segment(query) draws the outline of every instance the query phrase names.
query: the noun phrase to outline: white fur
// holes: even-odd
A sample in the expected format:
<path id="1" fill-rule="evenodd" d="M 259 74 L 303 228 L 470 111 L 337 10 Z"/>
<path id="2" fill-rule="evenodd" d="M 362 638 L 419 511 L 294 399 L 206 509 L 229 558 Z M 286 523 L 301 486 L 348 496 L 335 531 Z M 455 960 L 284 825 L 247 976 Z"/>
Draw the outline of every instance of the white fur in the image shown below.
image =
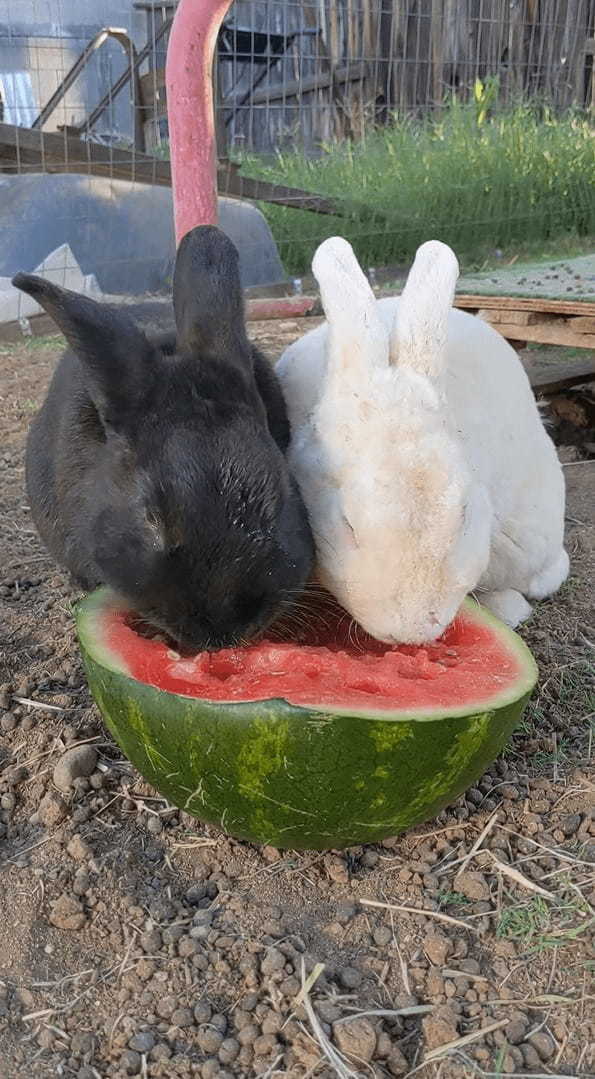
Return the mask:
<path id="1" fill-rule="evenodd" d="M 437 638 L 455 615 L 465 595 L 470 591 L 512 626 L 530 614 L 529 600 L 554 593 L 568 574 L 568 558 L 563 548 L 564 480 L 555 449 L 541 422 L 527 377 L 515 352 L 488 323 L 451 307 L 459 267 L 450 248 L 435 241 L 421 246 L 401 298 L 376 301 L 348 243 L 336 237 L 322 244 L 312 261 L 328 322 L 290 346 L 278 364 L 293 432 L 289 456 L 313 525 L 321 580 L 366 630 L 381 640 L 419 643 Z"/>

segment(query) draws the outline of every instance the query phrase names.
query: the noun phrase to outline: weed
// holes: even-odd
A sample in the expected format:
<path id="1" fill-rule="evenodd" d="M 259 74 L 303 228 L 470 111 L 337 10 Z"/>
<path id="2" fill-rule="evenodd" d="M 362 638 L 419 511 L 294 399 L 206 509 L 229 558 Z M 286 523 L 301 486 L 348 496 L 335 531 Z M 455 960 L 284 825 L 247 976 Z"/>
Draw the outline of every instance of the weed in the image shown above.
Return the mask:
<path id="1" fill-rule="evenodd" d="M 500 1077 L 504 1072 L 504 1061 L 506 1056 L 507 1050 L 507 1046 L 501 1046 L 496 1056 L 494 1063 L 494 1069 L 493 1074 Z"/>
<path id="2" fill-rule="evenodd" d="M 556 904 L 552 904 L 539 896 L 526 903 L 503 909 L 496 927 L 496 937 L 518 941 L 529 954 L 537 954 L 548 948 L 561 946 L 571 943 L 584 933 L 592 929 L 593 919 L 583 918 L 589 908 L 578 898 Z"/>
<path id="3" fill-rule="evenodd" d="M 437 897 L 440 909 L 447 907 L 462 907 L 469 904 L 470 900 L 466 896 L 461 893 L 456 891 L 445 890 L 439 892 Z"/>
<path id="4" fill-rule="evenodd" d="M 395 118 L 393 124 L 360 142 L 329 145 L 314 159 L 298 151 L 279 153 L 272 162 L 249 154 L 239 159 L 247 174 L 340 199 L 345 211 L 341 219 L 268 204 L 260 206 L 270 224 L 288 270 L 298 273 L 308 269 L 316 245 L 337 231 L 351 241 L 364 266 L 408 261 L 422 241 L 437 237 L 452 245 L 459 255 L 477 258 L 482 250 L 552 245 L 558 237 L 584 237 L 595 233 L 595 202 L 591 196 L 595 162 L 592 133 L 584 117 L 570 113 L 560 117 L 524 105 L 490 116 L 490 91 L 484 86 L 473 109 L 453 104 L 437 119 Z"/>
<path id="5" fill-rule="evenodd" d="M 64 340 L 61 334 L 45 334 L 47 335 L 31 336 L 26 338 L 24 343 L 27 350 L 32 351 L 42 350 L 49 348 L 54 349 L 61 346 Z"/>

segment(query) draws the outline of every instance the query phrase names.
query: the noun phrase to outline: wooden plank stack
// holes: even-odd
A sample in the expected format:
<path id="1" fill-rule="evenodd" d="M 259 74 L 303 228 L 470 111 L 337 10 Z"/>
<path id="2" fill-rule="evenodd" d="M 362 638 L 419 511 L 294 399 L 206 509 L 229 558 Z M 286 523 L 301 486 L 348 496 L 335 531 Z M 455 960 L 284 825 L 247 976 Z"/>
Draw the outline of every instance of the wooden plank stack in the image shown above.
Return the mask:
<path id="1" fill-rule="evenodd" d="M 528 342 L 558 346 L 595 349 L 595 302 L 568 300 L 552 300 L 543 298 L 488 296 L 458 294 L 455 298 L 455 306 L 476 314 L 494 326 L 501 334 L 522 348 Z"/>

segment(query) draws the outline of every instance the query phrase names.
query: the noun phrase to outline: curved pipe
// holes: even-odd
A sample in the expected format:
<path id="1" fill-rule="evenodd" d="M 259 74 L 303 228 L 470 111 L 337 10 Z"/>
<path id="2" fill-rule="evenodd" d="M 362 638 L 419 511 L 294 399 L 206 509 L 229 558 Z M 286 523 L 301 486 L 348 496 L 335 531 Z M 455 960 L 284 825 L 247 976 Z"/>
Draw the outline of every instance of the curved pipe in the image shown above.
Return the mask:
<path id="1" fill-rule="evenodd" d="M 213 59 L 219 28 L 233 0 L 180 0 L 170 36 L 166 67 L 167 99 L 176 239 L 178 246 L 185 234 L 198 224 L 215 224 L 217 220 L 217 158 L 212 77 Z"/>
<path id="2" fill-rule="evenodd" d="M 56 109 L 78 77 L 88 64 L 98 50 L 109 40 L 114 40 L 119 43 L 127 55 L 130 63 L 130 70 L 133 71 L 136 58 L 136 50 L 134 44 L 126 30 L 113 27 L 104 27 L 87 44 L 73 65 L 31 125 L 32 129 L 41 129 Z"/>

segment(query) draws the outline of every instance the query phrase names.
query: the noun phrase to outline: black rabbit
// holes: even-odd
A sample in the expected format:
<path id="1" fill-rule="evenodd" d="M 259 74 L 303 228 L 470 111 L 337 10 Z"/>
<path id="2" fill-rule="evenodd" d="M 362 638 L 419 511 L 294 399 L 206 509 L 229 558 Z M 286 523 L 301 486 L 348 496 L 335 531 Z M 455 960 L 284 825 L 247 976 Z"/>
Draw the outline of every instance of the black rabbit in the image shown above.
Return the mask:
<path id="1" fill-rule="evenodd" d="M 48 549 L 86 591 L 104 582 L 118 592 L 142 617 L 190 650 L 213 650 L 243 641 L 267 627 L 305 585 L 313 561 L 313 544 L 305 509 L 284 458 L 290 435 L 285 405 L 274 371 L 247 339 L 236 248 L 218 228 L 206 226 L 194 229 L 180 244 L 174 276 L 174 305 L 177 335 L 150 340 L 123 309 L 101 304 L 28 274 L 17 274 L 13 284 L 34 298 L 56 322 L 70 345 L 56 369 L 46 399 L 29 432 L 26 463 L 28 495 L 35 524 Z"/>

